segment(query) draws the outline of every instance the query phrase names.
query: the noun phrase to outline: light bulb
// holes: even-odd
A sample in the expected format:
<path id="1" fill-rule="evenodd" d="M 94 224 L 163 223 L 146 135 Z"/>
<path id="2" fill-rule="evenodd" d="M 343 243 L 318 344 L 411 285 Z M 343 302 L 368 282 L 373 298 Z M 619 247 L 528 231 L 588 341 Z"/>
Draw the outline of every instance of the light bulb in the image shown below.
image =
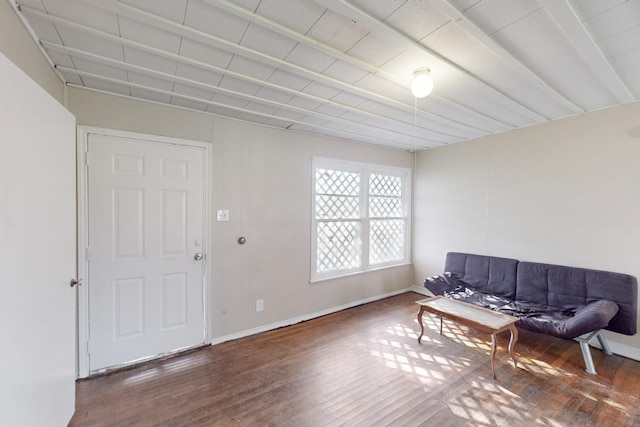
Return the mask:
<path id="1" fill-rule="evenodd" d="M 430 76 L 430 68 L 418 68 L 414 73 L 414 79 L 411 85 L 411 91 L 413 95 L 417 98 L 423 98 L 429 95 L 433 88 L 433 82 Z"/>

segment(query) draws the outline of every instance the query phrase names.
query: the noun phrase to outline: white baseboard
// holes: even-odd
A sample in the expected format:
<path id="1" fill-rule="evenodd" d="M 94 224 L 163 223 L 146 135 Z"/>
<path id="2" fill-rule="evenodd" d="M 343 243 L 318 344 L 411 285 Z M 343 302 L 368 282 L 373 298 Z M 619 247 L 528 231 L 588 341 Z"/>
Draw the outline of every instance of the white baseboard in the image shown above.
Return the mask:
<path id="1" fill-rule="evenodd" d="M 308 320 L 347 309 L 400 294 L 415 290 L 411 287 L 359 300 L 346 304 L 292 318 L 254 328 L 218 337 L 212 338 L 210 345 L 220 344 L 224 342 L 241 338 L 295 324 Z"/>
<path id="2" fill-rule="evenodd" d="M 415 285 L 413 285 L 408 289 L 411 291 L 427 296 L 432 296 L 432 295 L 426 288 L 419 286 Z"/>
<path id="3" fill-rule="evenodd" d="M 604 336 L 610 349 L 613 354 L 622 356 L 633 360 L 640 361 L 640 349 L 638 348 L 619 343 L 611 340 L 611 336 Z M 602 349 L 598 340 L 594 338 L 594 339 L 589 342 L 590 346 L 601 350 Z"/>

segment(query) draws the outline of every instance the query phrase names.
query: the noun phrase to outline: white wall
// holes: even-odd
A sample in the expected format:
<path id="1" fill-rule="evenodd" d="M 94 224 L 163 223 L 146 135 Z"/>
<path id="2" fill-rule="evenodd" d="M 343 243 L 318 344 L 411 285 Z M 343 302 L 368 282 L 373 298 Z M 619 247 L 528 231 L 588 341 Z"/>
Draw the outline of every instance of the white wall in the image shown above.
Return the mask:
<path id="1" fill-rule="evenodd" d="M 198 113 L 71 88 L 67 92 L 67 106 L 77 116 L 77 124 L 204 141 L 212 144 L 214 160 L 212 178 L 213 217 L 216 209 L 229 209 L 230 222 L 217 222 L 212 218 L 213 252 L 210 256 L 213 272 L 210 284 L 212 293 L 212 329 L 214 341 L 219 338 L 270 325 L 408 288 L 411 276 L 411 266 L 403 266 L 309 285 L 311 237 L 311 169 L 313 156 L 319 156 L 411 167 L 413 157 L 407 152 L 376 148 L 258 126 Z M 255 310 L 255 299 L 264 299 L 265 310 L 257 314 Z M 247 239 L 246 245 L 238 245 L 237 239 L 242 236 Z"/>
<path id="2" fill-rule="evenodd" d="M 422 283 L 425 277 L 442 272 L 447 251 L 458 251 L 628 273 L 640 277 L 640 228 L 638 224 L 640 203 L 640 102 L 570 118 L 420 153 L 417 162 L 414 243 L 415 283 Z M 607 335 L 615 352 L 640 360 L 640 335 L 630 337 L 612 333 Z"/>

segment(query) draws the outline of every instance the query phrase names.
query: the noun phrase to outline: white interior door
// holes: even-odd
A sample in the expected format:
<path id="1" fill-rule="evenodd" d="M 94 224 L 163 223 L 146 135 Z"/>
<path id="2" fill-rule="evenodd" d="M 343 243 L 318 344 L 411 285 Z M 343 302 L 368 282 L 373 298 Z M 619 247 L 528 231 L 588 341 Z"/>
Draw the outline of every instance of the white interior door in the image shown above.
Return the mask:
<path id="1" fill-rule="evenodd" d="M 118 137 L 90 134 L 88 138 L 88 231 L 89 253 L 88 265 L 89 313 L 89 368 L 92 372 L 202 344 L 205 340 L 204 293 L 204 228 L 205 150 L 201 147 L 171 144 Z"/>
<path id="2" fill-rule="evenodd" d="M 0 424 L 8 426 L 66 426 L 75 409 L 76 327 L 76 288 L 70 287 L 70 280 L 76 276 L 76 244 L 75 117 L 4 56 L 0 53 L 0 347 L 2 355 L 0 361 Z"/>

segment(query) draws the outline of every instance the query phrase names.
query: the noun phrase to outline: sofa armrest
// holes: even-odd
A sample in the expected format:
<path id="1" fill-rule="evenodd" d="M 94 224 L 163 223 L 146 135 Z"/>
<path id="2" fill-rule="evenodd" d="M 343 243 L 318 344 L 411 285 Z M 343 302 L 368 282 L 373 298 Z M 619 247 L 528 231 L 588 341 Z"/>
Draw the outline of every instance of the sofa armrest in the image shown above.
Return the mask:
<path id="1" fill-rule="evenodd" d="M 434 295 L 444 295 L 444 294 L 468 287 L 468 284 L 462 281 L 455 275 L 446 271 L 444 274 L 434 276 L 427 278 L 424 282 L 424 287 Z"/>
<path id="2" fill-rule="evenodd" d="M 573 317 L 569 318 L 554 325 L 553 331 L 546 331 L 551 335 L 561 338 L 572 339 L 587 333 L 597 330 L 605 328 L 620 309 L 614 302 L 606 300 L 598 300 L 578 309 Z"/>

